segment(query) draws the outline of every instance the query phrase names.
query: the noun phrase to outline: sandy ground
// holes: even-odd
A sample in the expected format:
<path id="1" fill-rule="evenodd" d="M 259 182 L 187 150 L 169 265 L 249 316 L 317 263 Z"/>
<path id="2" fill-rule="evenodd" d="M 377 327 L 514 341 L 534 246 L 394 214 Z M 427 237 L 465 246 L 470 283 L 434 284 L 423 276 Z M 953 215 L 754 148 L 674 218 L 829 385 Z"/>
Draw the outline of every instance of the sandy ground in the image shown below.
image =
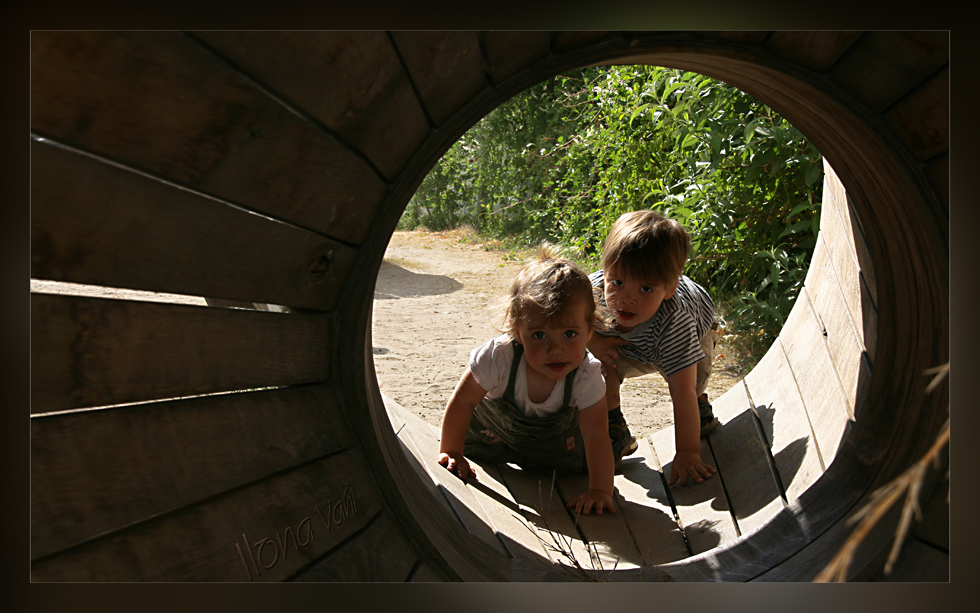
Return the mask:
<path id="1" fill-rule="evenodd" d="M 439 426 L 446 401 L 466 366 L 470 350 L 499 333 L 491 326 L 488 308 L 505 292 L 511 280 L 525 261 L 509 259 L 505 253 L 460 240 L 459 233 L 395 232 L 390 242 L 377 280 L 373 319 L 374 362 L 380 389 L 391 398 L 429 423 Z M 650 434 L 672 425 L 672 410 L 666 384 L 659 375 L 632 378 L 624 382 L 621 394 L 625 416 L 635 437 Z M 734 366 L 725 356 L 725 344 L 723 338 L 717 348 L 713 374 L 708 387 L 709 398 L 716 398 L 738 381 Z"/>

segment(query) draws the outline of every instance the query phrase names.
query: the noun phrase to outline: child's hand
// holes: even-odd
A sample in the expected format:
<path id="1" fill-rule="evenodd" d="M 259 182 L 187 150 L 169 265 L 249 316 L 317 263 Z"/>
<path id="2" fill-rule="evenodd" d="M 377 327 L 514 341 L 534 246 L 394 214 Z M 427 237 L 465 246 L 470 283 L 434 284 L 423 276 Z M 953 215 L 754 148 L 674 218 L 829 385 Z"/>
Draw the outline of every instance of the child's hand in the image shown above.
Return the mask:
<path id="1" fill-rule="evenodd" d="M 459 478 L 464 480 L 468 477 L 476 478 L 476 473 L 462 454 L 453 452 L 451 453 L 440 453 L 440 454 L 437 462 Z"/>
<path id="2" fill-rule="evenodd" d="M 616 513 L 611 496 L 605 492 L 598 490 L 589 490 L 578 497 L 566 506 L 569 508 L 574 508 L 576 514 L 581 513 L 589 516 L 591 510 L 594 508 L 597 515 L 602 515 L 604 508 L 611 513 Z"/>
<path id="3" fill-rule="evenodd" d="M 706 479 L 710 478 L 717 471 L 713 466 L 703 463 L 701 460 L 699 452 L 693 451 L 678 451 L 673 458 L 671 470 L 671 476 L 667 486 L 672 486 L 679 481 L 680 485 L 687 485 L 689 477 L 698 483 L 702 483 Z"/>
<path id="4" fill-rule="evenodd" d="M 616 347 L 629 344 L 629 342 L 617 336 L 601 336 L 595 333 L 592 340 L 588 345 L 589 350 L 603 365 L 614 370 L 617 369 L 617 361 L 619 357 L 619 353 Z"/>

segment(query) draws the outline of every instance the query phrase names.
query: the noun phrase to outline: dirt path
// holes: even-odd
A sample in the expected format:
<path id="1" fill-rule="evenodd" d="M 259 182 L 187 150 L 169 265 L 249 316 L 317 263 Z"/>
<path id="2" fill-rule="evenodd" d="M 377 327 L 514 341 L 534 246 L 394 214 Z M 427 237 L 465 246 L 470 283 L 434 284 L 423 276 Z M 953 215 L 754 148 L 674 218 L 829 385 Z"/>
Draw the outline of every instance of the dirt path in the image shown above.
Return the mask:
<path id="1" fill-rule="evenodd" d="M 390 242 L 378 278 L 374 302 L 373 335 L 375 369 L 381 390 L 400 404 L 433 425 L 439 425 L 447 400 L 466 365 L 470 350 L 498 334 L 490 324 L 488 308 L 506 289 L 523 262 L 506 259 L 504 252 L 487 250 L 484 246 L 463 241 L 458 233 L 413 232 L 395 232 Z M 624 412 L 634 434 L 640 437 L 672 425 L 672 410 L 666 384 L 659 375 L 628 379 L 621 388 Z M 738 381 L 733 367 L 724 356 L 725 348 L 723 339 L 716 353 L 715 370 L 708 388 L 709 398 L 716 398 Z"/>

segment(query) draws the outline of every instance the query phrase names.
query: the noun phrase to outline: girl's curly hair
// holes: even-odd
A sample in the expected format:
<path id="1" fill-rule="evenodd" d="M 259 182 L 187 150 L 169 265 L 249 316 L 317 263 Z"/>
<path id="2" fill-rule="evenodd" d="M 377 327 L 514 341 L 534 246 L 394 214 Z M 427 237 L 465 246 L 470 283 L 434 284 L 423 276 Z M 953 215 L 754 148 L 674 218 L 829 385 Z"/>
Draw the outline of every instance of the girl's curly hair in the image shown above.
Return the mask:
<path id="1" fill-rule="evenodd" d="M 577 264 L 561 255 L 560 249 L 544 241 L 537 251 L 537 258 L 522 268 L 512 282 L 508 293 L 496 307 L 498 329 L 512 336 L 519 322 L 540 315 L 550 323 L 561 317 L 572 305 L 585 304 L 587 309 L 586 316 L 592 328 L 603 329 L 608 326 L 609 316 L 599 309 L 597 297 L 601 292 L 601 288 L 593 288 L 586 272 Z"/>

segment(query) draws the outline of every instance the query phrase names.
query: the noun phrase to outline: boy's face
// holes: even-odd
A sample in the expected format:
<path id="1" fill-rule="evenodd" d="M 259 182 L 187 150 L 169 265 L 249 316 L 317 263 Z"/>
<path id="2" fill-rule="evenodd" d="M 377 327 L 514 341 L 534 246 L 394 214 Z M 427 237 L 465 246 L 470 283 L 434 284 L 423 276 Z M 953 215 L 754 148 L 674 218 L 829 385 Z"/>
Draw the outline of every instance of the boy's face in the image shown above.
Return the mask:
<path id="1" fill-rule="evenodd" d="M 668 285 L 651 280 L 635 279 L 616 269 L 604 269 L 604 292 L 607 305 L 613 312 L 618 323 L 617 330 L 625 332 L 629 332 L 655 315 L 659 309 L 663 301 L 671 297 L 676 289 L 679 279 Z"/>
<path id="2" fill-rule="evenodd" d="M 518 322 L 513 332 L 516 341 L 523 345 L 525 357 L 529 368 L 551 380 L 560 380 L 581 364 L 585 356 L 586 346 L 592 335 L 593 329 L 590 321 L 586 318 L 587 305 L 583 304 L 571 305 L 566 315 L 548 323 L 543 316 L 532 316 Z"/>

